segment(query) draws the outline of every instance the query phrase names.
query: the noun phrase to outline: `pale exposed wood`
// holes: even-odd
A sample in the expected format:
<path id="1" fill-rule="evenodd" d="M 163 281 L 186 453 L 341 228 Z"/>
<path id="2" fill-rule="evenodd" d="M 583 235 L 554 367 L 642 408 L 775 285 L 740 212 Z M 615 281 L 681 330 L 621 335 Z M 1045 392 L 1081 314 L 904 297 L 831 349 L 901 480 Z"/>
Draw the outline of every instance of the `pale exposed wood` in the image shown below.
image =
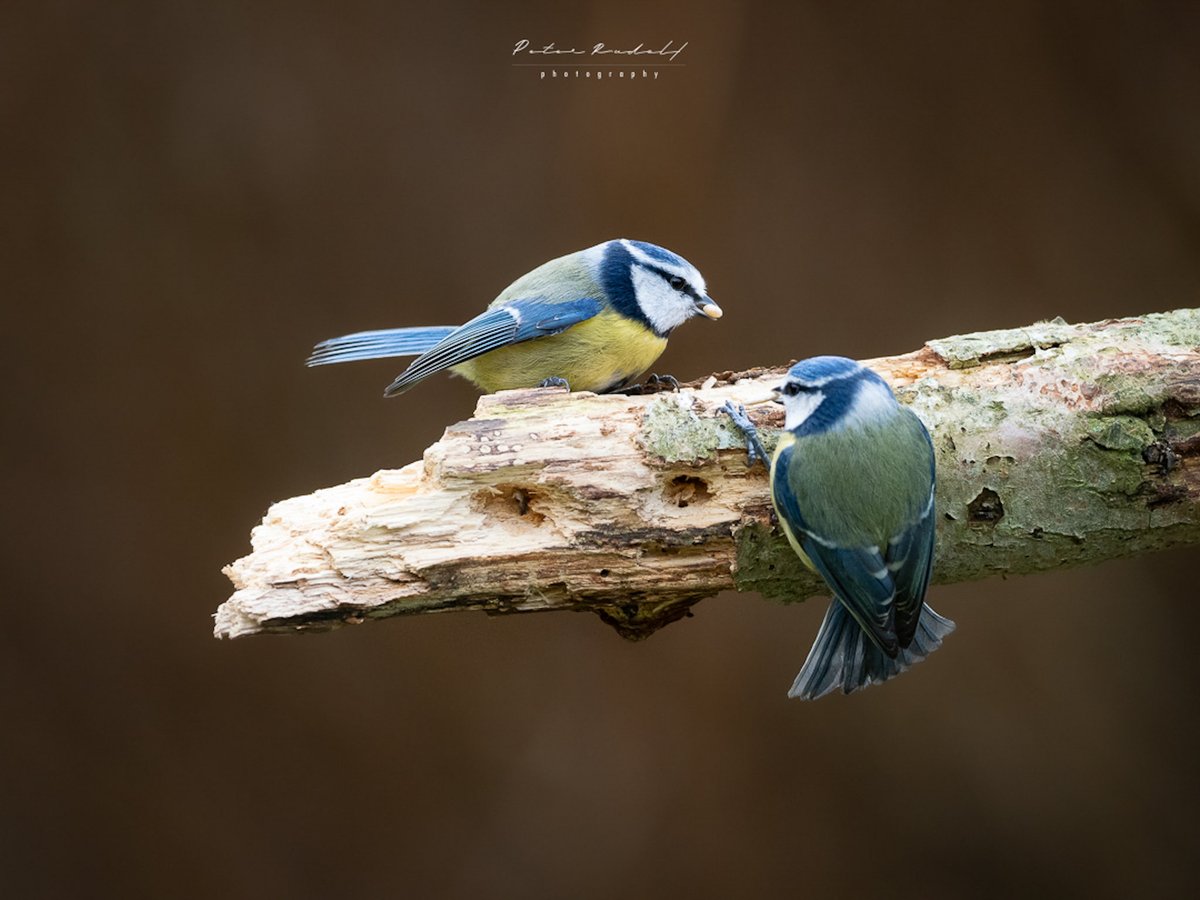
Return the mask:
<path id="1" fill-rule="evenodd" d="M 391 615 L 457 609 L 496 611 L 592 609 L 627 636 L 639 637 L 686 613 L 691 603 L 731 587 L 795 600 L 823 590 L 773 530 L 764 469 L 747 470 L 741 436 L 717 410 L 727 399 L 749 404 L 767 439 L 781 423 L 775 407 L 764 403 L 783 368 L 715 375 L 676 394 L 597 396 L 549 388 L 481 397 L 473 419 L 451 425 L 422 461 L 274 504 L 252 535 L 253 552 L 225 569 L 236 589 L 215 615 L 217 636 L 327 628 Z M 939 542 L 935 579 L 942 582 L 1048 569 L 1200 541 L 1200 309 L 1078 326 L 1058 322 L 934 341 L 912 354 L 869 361 L 928 424 L 937 450 Z"/>

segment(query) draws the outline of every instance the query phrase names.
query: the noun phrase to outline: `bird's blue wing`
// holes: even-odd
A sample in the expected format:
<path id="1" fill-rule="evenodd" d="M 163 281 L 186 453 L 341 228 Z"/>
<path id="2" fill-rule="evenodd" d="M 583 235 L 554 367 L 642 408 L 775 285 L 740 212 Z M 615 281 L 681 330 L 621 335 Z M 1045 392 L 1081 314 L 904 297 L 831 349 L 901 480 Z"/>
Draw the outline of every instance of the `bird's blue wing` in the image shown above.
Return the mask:
<path id="1" fill-rule="evenodd" d="M 772 489 L 775 503 L 787 526 L 815 568 L 848 611 L 881 650 L 890 657 L 895 657 L 899 650 L 895 627 L 894 603 L 896 588 L 883 556 L 876 547 L 841 547 L 826 538 L 808 526 L 789 482 L 792 447 L 786 447 L 777 457 L 773 468 Z"/>
<path id="2" fill-rule="evenodd" d="M 916 633 L 924 597 L 930 579 L 934 546 L 935 530 L 933 511 L 933 492 L 931 488 L 929 502 L 922 516 L 903 531 L 890 540 L 885 555 L 886 564 L 896 587 L 895 612 L 895 629 L 900 648 L 909 647 Z"/>
<path id="3" fill-rule="evenodd" d="M 541 337 L 556 334 L 597 315 L 603 307 L 602 301 L 595 298 L 581 298 L 564 302 L 539 299 L 519 299 L 490 309 L 451 332 L 415 360 L 385 391 L 385 396 L 397 395 L 430 375 L 502 347 Z"/>
<path id="4" fill-rule="evenodd" d="M 880 553 L 873 548 L 840 548 L 827 546 L 812 536 L 806 536 L 801 545 L 820 574 L 875 644 L 889 657 L 895 656 L 899 649 L 895 628 L 895 587 Z"/>

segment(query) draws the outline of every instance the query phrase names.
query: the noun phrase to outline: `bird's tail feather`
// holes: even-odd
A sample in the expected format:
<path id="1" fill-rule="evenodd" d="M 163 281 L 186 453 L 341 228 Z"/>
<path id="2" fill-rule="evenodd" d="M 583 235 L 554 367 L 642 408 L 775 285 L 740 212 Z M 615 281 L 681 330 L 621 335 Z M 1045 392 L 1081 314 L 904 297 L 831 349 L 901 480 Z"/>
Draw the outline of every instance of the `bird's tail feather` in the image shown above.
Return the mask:
<path id="1" fill-rule="evenodd" d="M 433 347 L 454 330 L 453 326 L 426 326 L 360 332 L 330 339 L 317 344 L 306 362 L 307 367 L 361 360 L 422 354 Z"/>
<path id="2" fill-rule="evenodd" d="M 816 699 L 839 688 L 847 694 L 872 684 L 883 682 L 903 672 L 935 650 L 956 626 L 952 621 L 939 615 L 927 604 L 923 604 L 915 635 L 909 646 L 900 650 L 896 658 L 890 658 L 874 644 L 836 597 L 831 603 L 809 655 L 787 695 L 807 700 Z"/>

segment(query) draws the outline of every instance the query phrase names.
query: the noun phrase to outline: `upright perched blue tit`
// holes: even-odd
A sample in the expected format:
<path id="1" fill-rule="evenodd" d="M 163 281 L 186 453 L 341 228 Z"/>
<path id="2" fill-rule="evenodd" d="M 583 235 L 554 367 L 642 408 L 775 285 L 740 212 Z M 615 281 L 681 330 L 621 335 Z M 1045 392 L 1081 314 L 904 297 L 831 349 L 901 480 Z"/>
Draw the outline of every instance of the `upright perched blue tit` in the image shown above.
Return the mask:
<path id="1" fill-rule="evenodd" d="M 646 242 L 618 238 L 547 262 L 512 282 L 482 314 L 460 326 L 414 327 L 361 332 L 318 343 L 306 364 L 312 366 L 358 360 L 411 355 L 418 357 L 385 389 L 384 396 L 398 395 L 433 374 L 447 369 L 472 381 L 484 392 L 555 385 L 600 393 L 619 390 L 635 382 L 661 356 L 671 331 L 696 314 L 718 320 L 723 311 L 708 295 L 704 279 L 695 267 L 673 252 Z"/>
<path id="2" fill-rule="evenodd" d="M 774 507 L 788 540 L 805 565 L 823 578 L 834 596 L 809 654 L 788 695 L 813 700 L 839 688 L 846 694 L 896 676 L 931 653 L 956 626 L 923 602 L 930 576 L 935 535 L 934 520 L 935 461 L 930 436 L 917 416 L 897 402 L 885 380 L 855 361 L 843 357 L 821 356 L 795 363 L 775 393 L 785 408 L 785 426 L 770 464 L 770 486 Z M 745 410 L 726 405 L 725 410 L 746 433 L 751 460 L 766 458 Z"/>

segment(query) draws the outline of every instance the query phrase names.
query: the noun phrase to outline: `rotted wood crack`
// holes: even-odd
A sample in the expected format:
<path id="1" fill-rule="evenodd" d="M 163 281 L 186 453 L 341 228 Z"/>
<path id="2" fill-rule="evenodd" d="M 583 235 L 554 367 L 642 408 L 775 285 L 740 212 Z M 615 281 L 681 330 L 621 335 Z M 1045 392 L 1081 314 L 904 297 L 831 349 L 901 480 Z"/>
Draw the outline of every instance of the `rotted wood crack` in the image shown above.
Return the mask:
<path id="1" fill-rule="evenodd" d="M 397 615 L 473 608 L 495 614 L 566 609 L 592 611 L 626 637 L 639 638 L 687 615 L 698 600 L 730 588 L 794 602 L 825 591 L 816 577 L 804 570 L 775 527 L 762 468 L 747 469 L 742 437 L 718 411 L 726 400 L 748 404 L 769 448 L 783 421 L 769 397 L 786 366 L 715 374 L 672 393 L 599 396 L 553 388 L 482 396 L 473 419 L 451 425 L 419 462 L 274 504 L 251 535 L 252 553 L 225 568 L 236 591 L 216 612 L 216 636 L 321 630 Z M 1200 310 L 1183 310 L 1075 326 L 1056 320 L 1022 328 L 937 339 L 911 354 L 868 361 L 927 424 L 934 442 L 939 472 L 937 582 L 950 582 L 1051 569 L 1200 542 Z"/>

